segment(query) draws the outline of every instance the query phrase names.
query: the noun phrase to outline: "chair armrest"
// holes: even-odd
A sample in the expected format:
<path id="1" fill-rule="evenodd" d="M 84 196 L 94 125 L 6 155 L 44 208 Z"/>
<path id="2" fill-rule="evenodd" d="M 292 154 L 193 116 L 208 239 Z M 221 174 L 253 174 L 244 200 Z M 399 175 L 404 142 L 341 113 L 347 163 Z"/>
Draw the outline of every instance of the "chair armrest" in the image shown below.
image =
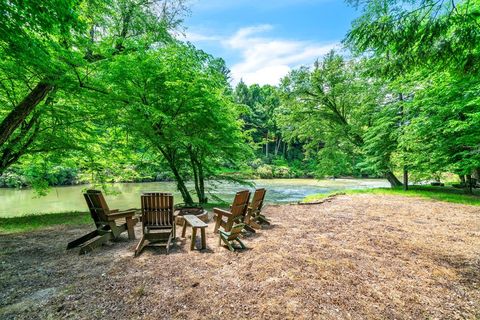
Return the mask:
<path id="1" fill-rule="evenodd" d="M 118 211 L 117 209 L 117 212 L 108 214 L 107 216 L 109 220 L 114 220 L 124 218 L 133 217 L 136 213 L 139 210 L 137 209 L 128 209 L 130 210 Z"/>
<path id="2" fill-rule="evenodd" d="M 232 213 L 228 211 L 221 209 L 217 208 L 213 208 L 214 215 L 215 214 L 216 214 L 221 217 L 222 216 L 227 216 L 227 217 L 232 215 Z"/>

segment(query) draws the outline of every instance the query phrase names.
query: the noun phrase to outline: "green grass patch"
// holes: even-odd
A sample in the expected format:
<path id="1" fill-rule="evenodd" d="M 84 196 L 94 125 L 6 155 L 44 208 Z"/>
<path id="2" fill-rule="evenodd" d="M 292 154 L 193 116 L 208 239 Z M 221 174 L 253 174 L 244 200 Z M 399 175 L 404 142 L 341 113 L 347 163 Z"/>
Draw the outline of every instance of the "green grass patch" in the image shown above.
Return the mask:
<path id="1" fill-rule="evenodd" d="M 94 224 L 89 214 L 84 212 L 68 212 L 66 213 L 61 213 L 39 214 L 5 218 L 0 218 L 0 233 L 10 233 L 25 232 L 47 227 L 58 225 L 69 225 Z"/>
<path id="2" fill-rule="evenodd" d="M 410 197 L 418 197 L 431 199 L 441 201 L 479 206 L 480 206 L 480 190 L 474 190 L 474 195 L 465 194 L 464 190 L 451 187 L 416 186 L 410 186 L 408 191 L 404 191 L 402 188 L 380 188 L 368 189 L 348 190 L 340 191 L 324 194 L 316 194 L 305 197 L 302 202 L 312 202 L 321 200 L 330 195 L 341 192 L 347 194 L 368 194 L 391 195 L 396 195 Z"/>
<path id="3" fill-rule="evenodd" d="M 93 224 L 90 214 L 85 212 L 68 212 L 64 213 L 34 214 L 15 217 L 10 217 L 0 218 L 0 233 L 6 234 L 7 233 L 11 233 L 26 232 L 38 229 L 59 225 L 72 225 Z M 211 210 L 215 207 L 224 208 L 228 208 L 229 204 L 225 202 L 219 203 L 211 203 L 204 205 L 204 209 Z"/>

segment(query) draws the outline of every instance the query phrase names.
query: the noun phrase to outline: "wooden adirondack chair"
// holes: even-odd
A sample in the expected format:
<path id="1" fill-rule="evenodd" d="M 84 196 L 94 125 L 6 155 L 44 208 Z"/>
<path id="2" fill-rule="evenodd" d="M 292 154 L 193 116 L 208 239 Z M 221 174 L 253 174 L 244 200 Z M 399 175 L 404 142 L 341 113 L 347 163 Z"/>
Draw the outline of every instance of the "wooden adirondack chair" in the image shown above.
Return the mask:
<path id="1" fill-rule="evenodd" d="M 249 205 L 246 223 L 255 228 L 261 228 L 261 224 L 270 224 L 270 222 L 261 212 L 263 205 L 266 193 L 266 189 L 260 188 L 261 189 L 256 189 L 252 200 Z"/>
<path id="2" fill-rule="evenodd" d="M 227 232 L 228 231 L 219 230 L 220 239 L 219 240 L 219 245 L 220 245 L 222 241 L 228 246 L 229 250 L 233 252 L 237 248 L 233 245 L 235 240 L 236 241 L 240 244 L 240 249 L 245 249 L 246 247 L 242 241 L 238 238 L 239 236 L 242 232 L 246 225 L 242 224 L 237 224 L 233 226 L 232 226 L 231 230 Z"/>
<path id="3" fill-rule="evenodd" d="M 97 229 L 67 244 L 67 250 L 77 247 L 80 247 L 80 254 L 86 253 L 101 245 L 109 240 L 116 240 L 122 232 L 127 231 L 129 239 L 135 240 L 134 225 L 139 221 L 134 216 L 138 209 L 131 209 L 123 211 L 116 210 L 110 210 L 101 191 L 95 190 L 87 190 L 84 194 L 91 216 L 95 223 Z M 120 224 L 115 223 L 118 220 L 123 220 L 124 222 Z"/>
<path id="4" fill-rule="evenodd" d="M 144 247 L 147 240 L 151 244 L 155 244 L 166 247 L 167 255 L 169 252 L 170 246 L 172 242 L 176 237 L 175 219 L 173 215 L 174 211 L 173 203 L 174 204 L 173 195 L 169 193 L 145 193 L 141 195 L 142 225 L 142 229 L 143 235 L 135 250 L 135 256 L 139 255 Z"/>
<path id="5" fill-rule="evenodd" d="M 243 223 L 247 213 L 248 205 L 250 194 L 249 190 L 244 190 L 237 193 L 231 206 L 230 207 L 230 211 L 223 210 L 218 208 L 213 209 L 214 214 L 214 218 L 216 222 L 214 232 L 215 234 L 221 226 L 225 232 L 229 232 L 235 222 L 239 223 Z"/>

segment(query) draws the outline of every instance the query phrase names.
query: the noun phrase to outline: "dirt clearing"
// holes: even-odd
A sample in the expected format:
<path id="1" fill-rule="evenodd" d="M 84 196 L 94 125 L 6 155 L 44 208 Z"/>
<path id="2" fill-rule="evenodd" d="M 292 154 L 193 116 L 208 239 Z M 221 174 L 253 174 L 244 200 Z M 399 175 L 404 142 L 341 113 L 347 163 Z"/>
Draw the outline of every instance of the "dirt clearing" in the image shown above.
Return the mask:
<path id="1" fill-rule="evenodd" d="M 91 227 L 57 227 L 29 233 L 0 236 L 0 319 L 99 319 L 186 319 L 271 318 L 374 319 L 474 319 L 480 317 L 480 211 L 478 207 L 402 197 L 370 195 L 337 196 L 332 202 L 309 206 L 288 205 L 267 207 L 263 212 L 272 219 L 272 226 L 243 239 L 249 249 L 233 253 L 218 245 L 218 238 L 212 234 L 213 222 L 207 231 L 207 251 L 189 251 L 189 239 L 180 238 L 168 256 L 162 248 L 146 248 L 140 257 L 132 258 L 136 241 L 128 241 L 125 234 L 122 240 L 100 248 L 85 256 L 78 256 L 78 251 L 65 252 L 67 242 L 89 231 Z"/>

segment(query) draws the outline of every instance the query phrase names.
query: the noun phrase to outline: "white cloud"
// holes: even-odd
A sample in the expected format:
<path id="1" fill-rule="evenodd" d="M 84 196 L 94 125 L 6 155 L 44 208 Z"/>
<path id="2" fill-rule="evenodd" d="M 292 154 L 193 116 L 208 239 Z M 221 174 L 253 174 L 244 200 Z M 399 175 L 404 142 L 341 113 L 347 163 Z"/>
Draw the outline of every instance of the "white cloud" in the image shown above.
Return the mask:
<path id="1" fill-rule="evenodd" d="M 321 57 L 333 49 L 340 48 L 340 42 L 328 43 L 320 43 L 309 41 L 292 40 L 265 36 L 265 33 L 275 30 L 273 26 L 268 24 L 263 24 L 245 27 L 239 29 L 231 35 L 219 35 L 211 30 L 204 30 L 200 33 L 192 32 L 187 32 L 179 38 L 195 43 L 201 47 L 205 45 L 214 47 L 221 46 L 224 54 L 231 57 L 239 57 L 234 59 L 226 59 L 232 61 L 237 61 L 230 66 L 233 85 L 235 85 L 241 80 L 250 85 L 256 83 L 262 85 L 268 84 L 275 85 L 279 84 L 280 79 L 286 75 L 291 70 L 302 65 L 312 65 L 317 58 Z"/>
<path id="2" fill-rule="evenodd" d="M 278 39 L 258 36 L 259 33 L 263 33 L 273 29 L 272 25 L 259 25 L 239 29 L 236 33 L 222 42 L 225 47 L 230 49 L 239 51 L 241 57 L 241 61 L 231 66 L 231 70 L 234 84 L 238 83 L 242 78 L 245 83 L 250 84 L 256 83 L 261 84 L 270 84 L 274 85 L 278 84 L 280 79 L 288 73 L 294 67 L 304 64 L 312 64 L 316 58 L 324 55 L 333 49 L 339 47 L 339 43 L 320 44 L 312 42 Z"/>

